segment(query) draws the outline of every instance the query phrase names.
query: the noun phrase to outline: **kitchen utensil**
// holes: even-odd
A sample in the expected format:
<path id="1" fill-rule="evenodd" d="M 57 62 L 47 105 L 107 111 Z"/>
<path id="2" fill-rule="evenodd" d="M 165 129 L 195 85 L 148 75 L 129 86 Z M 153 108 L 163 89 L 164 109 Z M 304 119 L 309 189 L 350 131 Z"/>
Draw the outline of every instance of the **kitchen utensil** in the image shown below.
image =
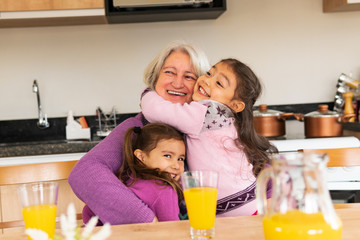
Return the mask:
<path id="1" fill-rule="evenodd" d="M 356 92 L 360 85 L 360 84 L 359 80 L 356 80 L 349 76 L 343 73 L 339 76 L 338 80 L 337 85 L 336 84 L 337 90 L 335 95 L 334 106 L 334 111 L 341 113 L 343 113 L 343 110 L 345 102 L 343 95 L 345 92 L 354 91 Z"/>
<path id="2" fill-rule="evenodd" d="M 116 111 L 115 107 L 113 107 L 110 114 L 105 114 L 99 106 L 96 110 L 96 114 L 98 123 L 98 130 L 96 131 L 96 135 L 100 137 L 104 137 L 108 136 L 111 132 L 117 125 L 117 120 Z"/>
<path id="3" fill-rule="evenodd" d="M 328 105 L 319 105 L 318 110 L 305 114 L 299 121 L 304 121 L 305 129 L 305 137 L 309 138 L 316 137 L 329 137 L 342 136 L 342 132 L 343 128 L 342 123 L 344 122 L 348 122 L 351 118 L 355 116 L 355 114 L 341 114 L 337 112 L 328 110 Z"/>
<path id="4" fill-rule="evenodd" d="M 320 154 L 287 153 L 285 154 L 276 154 L 272 156 L 272 166 L 264 169 L 258 176 L 256 186 L 256 198 L 258 206 L 258 213 L 264 215 L 263 224 L 264 235 L 266 240 L 305 239 L 325 239 L 340 240 L 342 233 L 342 224 L 335 211 L 333 206 L 327 185 L 327 181 L 326 174 L 328 158 L 327 154 Z M 266 187 L 270 179 L 272 180 L 272 196 L 270 200 L 266 200 Z"/>
<path id="5" fill-rule="evenodd" d="M 295 115 L 293 114 L 295 113 L 284 113 L 280 111 L 268 109 L 266 104 L 260 104 L 258 110 L 253 111 L 254 117 L 254 127 L 257 133 L 265 137 L 275 137 L 282 136 L 286 134 L 285 124 L 285 120 Z"/>

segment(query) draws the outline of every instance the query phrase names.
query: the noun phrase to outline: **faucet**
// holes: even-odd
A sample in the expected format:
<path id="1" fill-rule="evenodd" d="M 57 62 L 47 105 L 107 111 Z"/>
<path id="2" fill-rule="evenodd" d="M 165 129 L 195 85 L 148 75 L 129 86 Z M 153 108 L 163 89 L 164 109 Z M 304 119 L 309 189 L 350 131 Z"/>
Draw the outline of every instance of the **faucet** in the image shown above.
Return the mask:
<path id="1" fill-rule="evenodd" d="M 44 116 L 43 116 L 41 104 L 40 99 L 39 88 L 37 82 L 36 78 L 33 83 L 32 89 L 33 87 L 33 92 L 37 94 L 38 110 L 39 119 L 37 123 L 37 126 L 42 129 L 48 128 L 50 125 L 47 119 L 47 115 L 45 113 Z"/>

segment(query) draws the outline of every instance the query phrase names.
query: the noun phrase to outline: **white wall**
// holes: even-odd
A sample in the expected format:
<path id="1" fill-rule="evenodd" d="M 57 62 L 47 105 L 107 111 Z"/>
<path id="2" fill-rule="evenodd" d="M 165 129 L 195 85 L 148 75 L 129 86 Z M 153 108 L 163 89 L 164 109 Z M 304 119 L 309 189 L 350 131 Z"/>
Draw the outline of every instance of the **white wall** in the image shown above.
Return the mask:
<path id="1" fill-rule="evenodd" d="M 100 106 L 107 112 L 114 105 L 119 113 L 139 112 L 139 95 L 144 86 L 142 79 L 142 71 L 160 49 L 172 40 L 183 39 L 201 47 L 208 55 L 212 64 L 224 57 L 235 57 L 248 64 L 262 80 L 266 89 L 257 104 L 289 104 L 333 101 L 337 79 L 341 72 L 352 73 L 355 78 L 360 79 L 360 12 L 322 13 L 322 0 L 227 0 L 227 11 L 216 20 L 100 25 L 60 27 L 44 27 L 0 29 L 0 120 L 37 118 L 37 108 L 36 97 L 32 90 L 32 81 L 38 79 L 43 108 L 49 117 L 64 117 L 71 108 L 75 115 L 94 115 L 96 107 Z"/>

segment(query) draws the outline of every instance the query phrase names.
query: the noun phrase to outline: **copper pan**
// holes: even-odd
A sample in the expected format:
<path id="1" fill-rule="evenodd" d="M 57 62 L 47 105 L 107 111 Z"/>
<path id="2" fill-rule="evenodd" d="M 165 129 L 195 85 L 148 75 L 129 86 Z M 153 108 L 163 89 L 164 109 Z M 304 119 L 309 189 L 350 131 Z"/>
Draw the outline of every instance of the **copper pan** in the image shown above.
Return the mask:
<path id="1" fill-rule="evenodd" d="M 305 137 L 309 138 L 320 137 L 331 137 L 342 136 L 343 132 L 343 128 L 342 123 L 347 122 L 356 115 L 354 114 L 347 114 L 343 115 L 337 112 L 331 111 L 328 109 L 328 105 L 318 105 L 318 111 L 311 112 L 303 116 L 299 121 L 304 121 L 305 129 Z"/>
<path id="2" fill-rule="evenodd" d="M 268 109 L 266 104 L 261 104 L 263 105 L 259 105 L 259 109 L 254 111 L 254 127 L 257 133 L 265 137 L 276 137 L 283 136 L 286 134 L 285 123 L 286 119 L 290 118 L 290 117 L 294 116 L 294 113 L 284 113 L 279 111 L 273 110 Z"/>

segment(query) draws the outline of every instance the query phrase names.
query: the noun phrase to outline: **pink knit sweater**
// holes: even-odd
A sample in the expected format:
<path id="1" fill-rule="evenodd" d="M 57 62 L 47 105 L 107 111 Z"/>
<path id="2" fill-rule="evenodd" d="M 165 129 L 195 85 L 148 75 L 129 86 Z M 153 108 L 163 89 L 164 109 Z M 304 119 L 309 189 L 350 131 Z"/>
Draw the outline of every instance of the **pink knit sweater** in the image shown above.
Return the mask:
<path id="1" fill-rule="evenodd" d="M 235 141 L 238 137 L 236 129 L 234 125 L 234 119 L 232 111 L 226 106 L 220 103 L 213 101 L 192 102 L 189 104 L 182 105 L 178 103 L 174 104 L 161 98 L 156 92 L 151 91 L 143 95 L 141 103 L 142 111 L 144 115 L 149 122 L 161 122 L 169 124 L 173 126 L 187 135 L 187 162 L 191 170 L 214 170 L 219 172 L 218 199 L 218 213 L 222 216 L 228 216 L 251 215 L 257 210 L 254 191 L 256 179 L 252 172 L 252 165 L 249 163 L 245 153 L 235 145 Z M 232 208 L 229 205 L 236 203 L 236 207 Z M 223 203 L 220 207 L 219 203 Z"/>

